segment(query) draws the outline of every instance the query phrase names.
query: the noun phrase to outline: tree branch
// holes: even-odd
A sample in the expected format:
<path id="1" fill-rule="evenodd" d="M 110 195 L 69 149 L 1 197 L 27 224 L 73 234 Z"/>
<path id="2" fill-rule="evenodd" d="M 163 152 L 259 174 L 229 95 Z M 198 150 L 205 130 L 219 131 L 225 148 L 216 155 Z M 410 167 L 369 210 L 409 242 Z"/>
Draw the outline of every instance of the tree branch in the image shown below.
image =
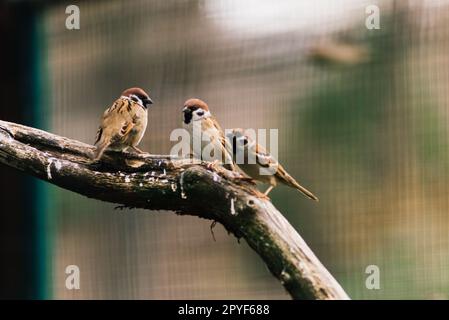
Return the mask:
<path id="1" fill-rule="evenodd" d="M 204 162 L 181 159 L 173 159 L 169 156 L 120 154 L 108 152 L 101 163 L 92 164 L 89 156 L 95 147 L 80 142 L 55 135 L 36 129 L 0 120 L 0 163 L 14 168 L 63 188 L 91 198 L 119 204 L 128 207 L 155 210 L 170 210 L 182 215 L 191 215 L 219 222 L 239 239 L 244 238 L 252 249 L 263 259 L 274 276 L 279 279 L 285 288 L 294 299 L 349 299 L 346 293 L 320 262 L 300 236 L 277 209 L 268 200 L 260 198 L 254 186 L 247 182 L 235 178 L 233 173 L 224 169 L 209 169 Z"/>

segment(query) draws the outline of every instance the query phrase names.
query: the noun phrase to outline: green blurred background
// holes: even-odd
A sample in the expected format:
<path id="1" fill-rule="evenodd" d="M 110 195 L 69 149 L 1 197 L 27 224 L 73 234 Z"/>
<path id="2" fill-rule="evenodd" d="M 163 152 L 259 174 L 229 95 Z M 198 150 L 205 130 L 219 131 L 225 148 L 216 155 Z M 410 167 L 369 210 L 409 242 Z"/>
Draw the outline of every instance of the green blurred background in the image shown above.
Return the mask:
<path id="1" fill-rule="evenodd" d="M 149 111 L 150 123 L 141 149 L 157 154 L 167 154 L 171 148 L 170 131 L 180 126 L 182 103 L 191 96 L 206 100 L 223 127 L 279 128 L 279 159 L 290 173 L 320 197 L 320 203 L 313 203 L 287 187 L 276 188 L 271 195 L 274 202 L 353 299 L 449 299 L 448 103 L 449 91 L 449 1 L 269 0 L 189 0 L 113 1 L 10 1 L 0 5 L 2 35 L 20 55 L 1 56 L 3 67 L 14 77 L 3 90 L 6 96 L 17 91 L 18 110 L 2 110 L 2 120 L 17 121 L 92 144 L 101 114 L 125 88 L 138 85 L 149 91 L 156 104 Z M 2 178 L 18 185 L 15 190 L 4 184 L 4 199 L 29 197 L 28 206 L 16 205 L 8 209 L 15 217 L 9 217 L 3 203 L 1 250 L 4 267 L 1 297 L 72 299 L 286 299 L 290 298 L 244 241 L 240 244 L 220 226 L 215 227 L 216 243 L 211 237 L 209 221 L 141 210 L 116 211 L 113 204 L 102 203 L 1 169 Z M 65 266 L 75 264 L 81 270 L 81 289 L 72 291 L 65 289 Z M 81 14 L 81 30 L 66 30 L 66 6 L 77 3 Z M 367 30 L 365 8 L 372 3 L 380 7 L 380 30 Z M 365 268 L 370 265 L 379 265 L 381 290 L 367 290 Z M 14 61 L 23 68 L 14 69 Z"/>

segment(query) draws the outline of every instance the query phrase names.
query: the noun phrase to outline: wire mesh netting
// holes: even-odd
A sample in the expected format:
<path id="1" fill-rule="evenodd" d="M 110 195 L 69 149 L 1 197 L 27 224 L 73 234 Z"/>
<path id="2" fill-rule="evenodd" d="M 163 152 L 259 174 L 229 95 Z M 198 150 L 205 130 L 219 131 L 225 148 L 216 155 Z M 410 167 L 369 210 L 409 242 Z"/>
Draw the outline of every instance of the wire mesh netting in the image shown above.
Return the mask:
<path id="1" fill-rule="evenodd" d="M 206 101 L 224 128 L 279 128 L 279 159 L 290 173 L 320 197 L 319 205 L 282 186 L 272 191 L 272 201 L 287 217 L 352 298 L 449 298 L 448 146 L 447 111 L 449 76 L 449 1 L 377 1 L 381 11 L 380 29 L 369 30 L 365 27 L 366 7 L 374 1 L 248 1 L 83 1 L 81 2 L 81 30 L 72 31 L 65 29 L 65 5 L 54 5 L 45 10 L 45 23 L 51 106 L 47 114 L 52 132 L 92 144 L 100 116 L 125 87 L 140 86 L 149 91 L 155 103 L 149 112 L 149 127 L 141 145 L 143 150 L 156 154 L 168 154 L 173 143 L 168 139 L 172 130 L 180 127 L 182 104 L 188 97 L 199 97 Z M 218 225 L 215 230 L 217 241 L 212 240 L 209 221 L 165 213 L 136 210 L 117 211 L 112 204 L 100 203 L 57 188 L 51 188 L 50 216 L 53 244 L 50 257 L 54 298 L 188 298 L 257 298 L 287 299 L 288 295 L 245 243 L 239 243 Z M 77 264 L 81 271 L 81 290 L 71 291 L 65 289 L 65 266 Z M 365 268 L 377 264 L 381 273 L 381 290 L 367 290 Z"/>

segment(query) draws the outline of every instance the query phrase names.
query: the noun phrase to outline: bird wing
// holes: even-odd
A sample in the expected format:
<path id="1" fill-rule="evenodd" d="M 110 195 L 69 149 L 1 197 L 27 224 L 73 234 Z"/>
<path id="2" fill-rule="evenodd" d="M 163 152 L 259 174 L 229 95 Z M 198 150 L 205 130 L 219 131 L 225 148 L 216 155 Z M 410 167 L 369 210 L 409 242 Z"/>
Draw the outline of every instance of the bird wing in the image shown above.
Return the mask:
<path id="1" fill-rule="evenodd" d="M 212 116 L 211 116 L 203 120 L 204 126 L 203 130 L 209 130 L 211 129 L 216 131 L 217 132 L 217 136 L 216 137 L 223 150 L 225 154 L 224 155 L 227 159 L 229 163 L 231 170 L 235 170 L 235 167 L 233 162 L 232 151 L 232 147 L 228 140 L 226 138 L 223 130 L 216 119 Z"/>
<path id="2" fill-rule="evenodd" d="M 217 136 L 221 145 L 226 146 L 226 140 L 224 136 L 224 133 L 221 127 L 216 119 L 212 116 L 206 118 L 204 122 L 205 127 L 203 128 L 206 130 L 214 130 L 217 132 L 218 136 Z"/>
<path id="3" fill-rule="evenodd" d="M 262 167 L 267 168 L 277 167 L 280 166 L 277 160 L 264 148 L 259 144 L 257 142 L 255 145 L 256 158 L 256 162 Z"/>
<path id="4" fill-rule="evenodd" d="M 106 110 L 103 116 L 102 121 L 97 133 L 95 144 L 108 144 L 112 142 L 119 141 L 126 137 L 135 125 L 135 118 L 131 112 L 133 107 L 132 101 L 125 99 L 120 99 L 116 100 L 112 106 Z"/>
<path id="5" fill-rule="evenodd" d="M 102 138 L 103 128 L 100 126 L 97 131 L 95 140 L 94 145 L 97 145 L 101 138 Z"/>
<path id="6" fill-rule="evenodd" d="M 219 132 L 220 132 L 219 139 L 221 144 L 226 150 L 229 154 L 232 154 L 232 147 L 227 138 L 225 137 L 224 132 L 218 122 L 214 119 L 213 119 L 214 124 Z"/>
<path id="7" fill-rule="evenodd" d="M 258 144 L 256 144 L 256 160 L 259 165 L 264 168 L 267 168 L 267 173 L 274 173 L 276 179 L 285 184 L 298 190 L 302 193 L 309 198 L 318 202 L 318 198 L 311 192 L 302 186 L 290 175 L 288 173 L 280 163 L 268 152 L 264 148 Z"/>

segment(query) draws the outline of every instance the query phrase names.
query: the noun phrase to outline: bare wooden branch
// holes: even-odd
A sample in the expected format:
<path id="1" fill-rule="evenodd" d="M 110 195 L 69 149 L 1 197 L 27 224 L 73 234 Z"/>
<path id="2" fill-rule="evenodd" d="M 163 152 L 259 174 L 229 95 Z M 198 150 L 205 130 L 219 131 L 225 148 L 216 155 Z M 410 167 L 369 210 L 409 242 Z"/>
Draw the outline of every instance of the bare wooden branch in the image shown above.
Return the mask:
<path id="1" fill-rule="evenodd" d="M 119 204 L 128 207 L 155 210 L 170 210 L 182 215 L 191 215 L 219 222 L 239 239 L 244 238 L 253 250 L 259 254 L 275 277 L 279 279 L 285 288 L 294 299 L 349 299 L 346 293 L 321 263 L 300 236 L 269 200 L 258 198 L 256 189 L 252 184 L 236 178 L 234 174 L 226 170 L 212 170 L 204 163 L 182 159 L 173 159 L 167 156 L 106 153 L 104 161 L 92 165 L 90 158 L 93 146 L 28 127 L 0 120 L 0 163 L 24 172 L 63 188 L 91 198 Z"/>

